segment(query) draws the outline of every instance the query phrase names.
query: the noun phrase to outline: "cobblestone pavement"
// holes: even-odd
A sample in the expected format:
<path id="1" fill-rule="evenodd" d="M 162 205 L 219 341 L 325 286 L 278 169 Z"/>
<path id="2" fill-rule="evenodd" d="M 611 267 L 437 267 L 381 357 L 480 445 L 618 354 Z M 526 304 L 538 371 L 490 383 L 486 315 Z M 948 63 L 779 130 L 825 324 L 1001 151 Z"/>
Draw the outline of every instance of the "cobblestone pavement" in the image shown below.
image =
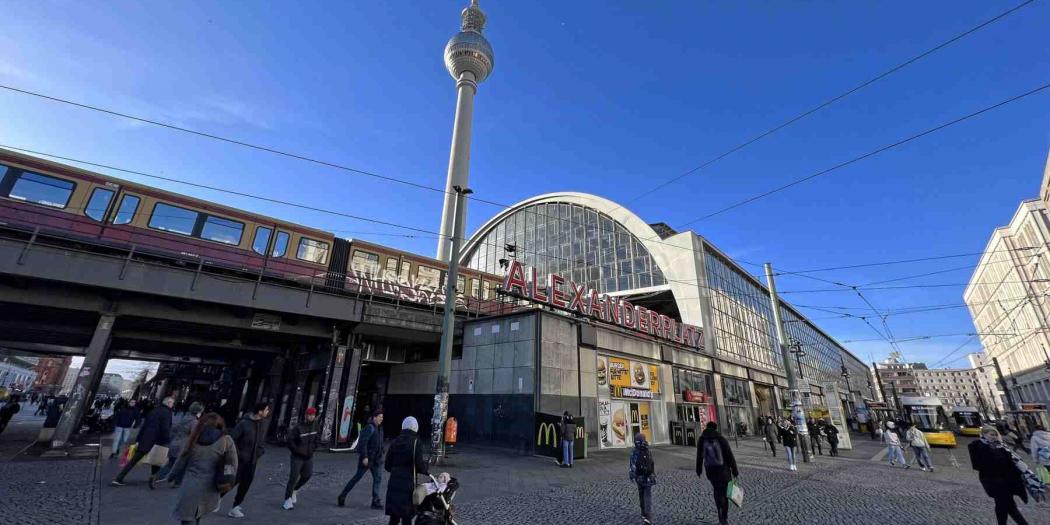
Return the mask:
<path id="1" fill-rule="evenodd" d="M 969 464 L 964 442 L 956 450 L 935 449 L 936 473 L 891 468 L 882 458 L 882 447 L 864 438 L 838 458 L 818 456 L 809 464 L 800 463 L 798 472 L 788 471 L 782 454 L 772 459 L 759 439 L 733 443 L 741 469 L 741 484 L 746 492 L 744 507 L 730 509 L 730 522 L 756 524 L 913 524 L 994 524 L 991 499 L 985 496 Z M 461 479 L 462 487 L 457 497 L 457 521 L 462 524 L 524 524 L 559 522 L 607 524 L 639 524 L 636 489 L 626 479 L 627 451 L 599 451 L 572 469 L 558 469 L 550 459 L 518 456 L 497 450 L 465 447 L 444 469 Z M 319 453 L 314 478 L 300 493 L 298 506 L 289 512 L 280 508 L 286 476 L 287 451 L 273 446 L 264 457 L 245 506 L 247 518 L 237 521 L 248 524 L 332 524 L 377 525 L 388 522 L 381 512 L 368 509 L 370 480 L 367 476 L 351 495 L 345 508 L 335 506 L 335 495 L 353 472 L 354 455 Z M 694 476 L 695 451 L 687 447 L 663 446 L 654 449 L 659 481 L 653 492 L 656 523 L 694 524 L 716 523 L 710 484 Z M 60 506 L 47 501 L 49 507 L 70 507 L 69 514 L 27 518 L 13 523 L 90 523 L 89 511 L 71 509 L 77 505 L 91 507 L 80 498 L 89 493 L 91 467 L 83 462 L 38 462 L 0 462 L 5 487 L 26 495 L 25 502 L 40 504 L 41 498 L 55 496 L 46 489 L 26 488 L 37 479 L 46 480 L 58 493 L 69 494 Z M 147 468 L 138 469 L 128 477 L 129 486 L 117 488 L 106 485 L 118 468 L 115 460 L 102 459 L 100 524 L 173 523 L 169 515 L 176 491 L 165 487 L 150 491 L 145 486 Z M 1049 504 L 1040 504 L 1021 507 L 1030 523 L 1050 525 Z M 234 523 L 224 515 L 231 505 L 228 496 L 220 513 L 204 519 L 205 523 Z M 6 517 L 23 512 L 22 496 L 0 508 Z"/>

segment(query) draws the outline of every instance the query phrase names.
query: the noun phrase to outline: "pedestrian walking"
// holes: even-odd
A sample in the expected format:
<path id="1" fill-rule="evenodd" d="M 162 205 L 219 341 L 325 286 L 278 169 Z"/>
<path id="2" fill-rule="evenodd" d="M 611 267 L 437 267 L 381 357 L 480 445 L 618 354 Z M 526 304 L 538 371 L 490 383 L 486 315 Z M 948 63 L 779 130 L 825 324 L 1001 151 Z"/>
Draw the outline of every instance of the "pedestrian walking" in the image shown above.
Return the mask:
<path id="1" fill-rule="evenodd" d="M 289 431 L 287 443 L 290 451 L 290 472 L 285 492 L 285 499 L 281 507 L 287 510 L 291 510 L 297 502 L 297 492 L 312 478 L 313 468 L 313 456 L 318 444 L 319 436 L 317 425 L 317 411 L 315 407 L 310 407 L 305 410 L 304 421 L 296 425 Z"/>
<path id="2" fill-rule="evenodd" d="M 125 486 L 124 479 L 134 466 L 151 452 L 154 447 L 168 447 L 171 440 L 172 414 L 171 408 L 174 404 L 174 397 L 165 397 L 160 406 L 153 409 L 143 423 L 136 440 L 137 446 L 134 454 L 110 484 L 114 486 Z M 148 485 L 153 490 L 156 477 L 161 467 L 151 463 Z"/>
<path id="3" fill-rule="evenodd" d="M 204 411 L 203 404 L 196 402 L 189 406 L 188 413 L 176 417 L 172 425 L 171 434 L 171 443 L 168 450 L 168 462 L 157 474 L 157 479 L 169 481 L 174 486 L 178 486 L 182 480 L 171 474 L 175 463 L 179 457 L 181 452 L 187 444 L 190 435 Z"/>
<path id="4" fill-rule="evenodd" d="M 386 495 L 385 512 L 390 517 L 389 525 L 411 525 L 416 509 L 413 498 L 417 474 L 428 475 L 428 463 L 424 460 L 423 445 L 418 438 L 418 423 L 414 417 L 409 416 L 403 420 L 400 434 L 391 445 L 385 460 L 385 470 L 390 473 Z"/>
<path id="5" fill-rule="evenodd" d="M 1031 455 L 1037 466 L 1035 471 L 1040 480 L 1046 483 L 1050 483 L 1050 434 L 1044 427 L 1037 425 L 1032 435 L 1030 442 Z"/>
<path id="6" fill-rule="evenodd" d="M 899 461 L 904 467 L 906 464 L 901 443 L 901 439 L 896 429 L 896 424 L 891 421 L 886 421 L 886 429 L 883 433 L 883 440 L 887 447 L 887 456 L 891 467 L 896 465 Z"/>
<path id="7" fill-rule="evenodd" d="M 728 442 L 717 430 L 718 426 L 714 421 L 708 422 L 698 441 L 696 472 L 698 476 L 704 475 L 704 469 L 708 479 L 712 485 L 713 495 L 717 509 L 719 525 L 727 525 L 729 502 L 727 492 L 728 485 L 731 480 L 740 477 L 733 453 Z"/>
<path id="8" fill-rule="evenodd" d="M 643 523 L 647 525 L 652 524 L 652 486 L 656 484 L 655 466 L 649 445 L 643 433 L 637 433 L 635 437 L 635 445 L 629 460 L 629 479 L 637 484 L 639 492 L 639 501 Z"/>
<path id="9" fill-rule="evenodd" d="M 345 499 L 349 493 L 366 472 L 370 472 L 372 477 L 372 491 L 371 508 L 382 510 L 384 507 L 379 495 L 382 478 L 382 472 L 384 437 L 382 425 L 384 417 L 382 411 L 377 411 L 370 419 L 358 438 L 357 451 L 359 455 L 357 471 L 344 487 L 337 500 L 337 504 L 341 507 L 345 505 Z"/>
<path id="10" fill-rule="evenodd" d="M 2 409 L 0 409 L 0 435 L 4 431 L 12 418 L 21 410 L 21 406 L 19 402 L 20 399 L 18 395 L 11 395 Z"/>
<path id="11" fill-rule="evenodd" d="M 924 472 L 928 470 L 934 472 L 930 451 L 930 446 L 923 432 L 916 425 L 911 425 L 906 433 L 906 438 L 907 442 L 912 449 L 914 456 L 921 468 Z M 910 462 L 904 466 L 910 469 Z"/>
<path id="12" fill-rule="evenodd" d="M 573 417 L 568 411 L 564 411 L 559 431 L 560 430 L 562 449 L 562 454 L 561 459 L 558 463 L 563 468 L 572 468 L 573 464 L 574 447 L 574 443 L 576 432 L 576 425 Z"/>
<path id="13" fill-rule="evenodd" d="M 264 443 L 267 427 L 267 419 L 271 412 L 269 404 L 265 402 L 260 402 L 255 404 L 251 413 L 245 415 L 236 425 L 230 435 L 236 446 L 238 457 L 236 481 L 237 489 L 233 505 L 227 516 L 235 518 L 244 518 L 244 514 L 242 505 L 254 479 L 258 461 L 265 453 Z"/>
<path id="14" fill-rule="evenodd" d="M 968 447 L 972 468 L 978 471 L 980 481 L 987 495 L 994 499 L 997 524 L 1005 525 L 1010 517 L 1019 525 L 1027 525 L 1027 522 L 1017 507 L 1014 497 L 1020 497 L 1026 504 L 1031 494 L 1038 502 L 1045 497 L 1045 485 L 1025 464 L 1016 454 L 1007 449 L 998 430 L 990 425 L 982 428 L 980 439 L 971 442 Z"/>
<path id="15" fill-rule="evenodd" d="M 829 451 L 830 456 L 836 457 L 838 456 L 839 430 L 831 422 L 824 424 L 823 429 L 824 433 L 829 445 L 830 450 Z"/>
<path id="16" fill-rule="evenodd" d="M 187 438 L 186 445 L 181 452 L 172 470 L 172 475 L 183 481 L 179 488 L 172 516 L 183 525 L 198 524 L 204 516 L 218 510 L 223 493 L 220 489 L 220 485 L 227 490 L 235 477 L 237 469 L 237 450 L 233 441 L 226 433 L 225 423 L 222 417 L 214 412 L 210 412 L 201 416 L 198 423 Z"/>
<path id="17" fill-rule="evenodd" d="M 789 470 L 797 472 L 796 457 L 795 453 L 798 440 L 798 433 L 796 428 L 791 421 L 787 419 L 782 419 L 779 431 L 779 437 L 784 447 L 789 466 Z"/>
<path id="18" fill-rule="evenodd" d="M 821 442 L 822 428 L 822 421 L 815 421 L 811 419 L 807 423 L 807 425 L 810 430 L 809 434 L 810 440 L 811 450 L 817 450 L 819 455 L 823 455 Z"/>
<path id="19" fill-rule="evenodd" d="M 774 423 L 772 417 L 766 417 L 763 429 L 764 439 L 768 444 L 773 457 L 776 457 L 776 452 L 777 444 L 774 442 L 779 440 L 777 429 Z"/>

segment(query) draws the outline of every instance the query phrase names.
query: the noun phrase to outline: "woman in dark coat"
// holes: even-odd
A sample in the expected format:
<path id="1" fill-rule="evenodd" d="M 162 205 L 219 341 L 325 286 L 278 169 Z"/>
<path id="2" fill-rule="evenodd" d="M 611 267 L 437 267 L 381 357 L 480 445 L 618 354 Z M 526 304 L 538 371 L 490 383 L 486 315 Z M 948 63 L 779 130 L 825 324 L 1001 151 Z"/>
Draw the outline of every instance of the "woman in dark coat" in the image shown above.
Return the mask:
<path id="1" fill-rule="evenodd" d="M 973 441 L 968 448 L 973 469 L 979 471 L 979 479 L 987 495 L 995 500 L 995 512 L 998 525 L 1006 525 L 1008 516 L 1021 525 L 1028 525 L 1017 506 L 1013 496 L 1019 496 L 1026 504 L 1028 499 L 1023 473 L 1017 468 L 1010 453 L 1004 446 L 999 431 L 990 426 L 982 429 L 980 439 Z"/>
<path id="2" fill-rule="evenodd" d="M 391 445 L 386 456 L 385 469 L 390 473 L 386 495 L 385 512 L 390 518 L 389 525 L 410 525 L 416 511 L 412 496 L 416 483 L 415 474 L 428 475 L 428 465 L 423 456 L 423 448 L 427 445 L 418 440 L 418 424 L 415 418 L 410 416 L 403 420 L 401 433 Z"/>

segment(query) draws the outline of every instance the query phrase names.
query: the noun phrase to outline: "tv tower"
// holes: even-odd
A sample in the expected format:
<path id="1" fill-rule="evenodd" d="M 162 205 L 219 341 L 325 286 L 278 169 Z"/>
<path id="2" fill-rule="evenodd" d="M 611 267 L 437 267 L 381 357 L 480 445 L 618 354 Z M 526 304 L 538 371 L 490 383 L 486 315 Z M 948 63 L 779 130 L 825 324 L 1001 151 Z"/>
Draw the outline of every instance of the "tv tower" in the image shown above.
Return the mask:
<path id="1" fill-rule="evenodd" d="M 456 206 L 457 198 L 465 204 L 465 195 L 460 197 L 460 192 L 469 192 L 468 185 L 473 101 L 478 85 L 488 77 L 494 65 L 493 51 L 488 41 L 482 34 L 486 19 L 476 0 L 471 0 L 471 4 L 461 12 L 461 30 L 448 41 L 444 54 L 446 68 L 456 81 L 457 101 L 439 238 L 437 248 L 437 259 L 448 263 L 453 256 L 450 241 L 454 236 L 462 241 L 466 210 L 460 210 L 460 221 L 456 221 Z"/>

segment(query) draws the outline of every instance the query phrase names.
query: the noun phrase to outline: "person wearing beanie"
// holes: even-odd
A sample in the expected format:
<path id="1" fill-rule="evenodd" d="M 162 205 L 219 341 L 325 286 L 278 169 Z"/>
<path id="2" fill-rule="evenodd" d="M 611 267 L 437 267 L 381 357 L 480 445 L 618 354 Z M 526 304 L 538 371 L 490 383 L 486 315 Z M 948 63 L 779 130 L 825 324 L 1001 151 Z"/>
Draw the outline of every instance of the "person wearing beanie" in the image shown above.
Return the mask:
<path id="1" fill-rule="evenodd" d="M 313 456 L 318 444 L 319 436 L 317 421 L 317 410 L 313 407 L 308 407 L 305 412 L 304 421 L 296 425 L 289 431 L 287 445 L 290 451 L 290 472 L 285 492 L 285 499 L 281 507 L 287 510 L 291 510 L 297 502 L 297 493 L 309 480 L 312 476 L 313 466 Z"/>
<path id="2" fill-rule="evenodd" d="M 181 483 L 181 476 L 171 476 L 172 470 L 181 452 L 185 448 L 188 438 L 204 411 L 203 404 L 194 401 L 189 407 L 187 411 L 176 418 L 171 427 L 171 444 L 168 450 L 168 462 L 157 474 L 156 479 L 169 481 L 173 487 L 178 487 Z M 152 480 L 149 485 L 152 487 Z"/>
<path id="3" fill-rule="evenodd" d="M 427 445 L 418 438 L 418 423 L 414 417 L 409 416 L 404 419 L 401 426 L 401 433 L 391 445 L 385 459 L 385 470 L 390 473 L 386 495 L 385 512 L 390 518 L 389 525 L 411 524 L 416 512 L 416 507 L 413 502 L 413 492 L 416 482 L 416 475 L 428 475 L 428 463 L 424 458 L 424 449 Z"/>
<path id="4" fill-rule="evenodd" d="M 370 419 L 367 426 L 360 433 L 356 450 L 359 454 L 357 470 L 355 474 L 344 487 L 337 499 L 337 503 L 340 507 L 344 506 L 346 497 L 366 472 L 370 472 L 372 477 L 372 491 L 371 508 L 380 510 L 384 508 L 379 496 L 382 479 L 382 472 L 384 437 L 382 425 L 384 417 L 382 412 L 377 410 Z"/>

